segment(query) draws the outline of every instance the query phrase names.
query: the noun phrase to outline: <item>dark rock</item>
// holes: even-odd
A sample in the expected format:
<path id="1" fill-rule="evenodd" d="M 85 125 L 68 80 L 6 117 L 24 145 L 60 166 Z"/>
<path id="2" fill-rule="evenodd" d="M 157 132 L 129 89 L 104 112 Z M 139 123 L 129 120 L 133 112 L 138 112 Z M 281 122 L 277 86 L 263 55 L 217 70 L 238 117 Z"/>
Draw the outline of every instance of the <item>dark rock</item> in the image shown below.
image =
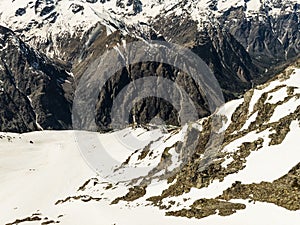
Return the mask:
<path id="1" fill-rule="evenodd" d="M 87 0 L 85 1 L 91 3 L 95 3 L 99 0 Z"/>
<path id="2" fill-rule="evenodd" d="M 18 8 L 20 9 L 16 10 L 15 15 L 17 16 L 21 16 L 25 14 L 26 14 L 26 8 Z"/>
<path id="3" fill-rule="evenodd" d="M 67 67 L 60 63 L 50 60 L 45 56 L 37 52 L 21 41 L 13 32 L 6 28 L 0 26 L 0 46 L 7 46 L 0 53 L 0 77 L 1 83 L 0 102 L 1 106 L 0 113 L 0 130 L 4 131 L 19 132 L 26 132 L 40 129 L 40 126 L 45 129 L 66 129 L 71 127 L 71 104 L 73 89 L 73 79 L 66 71 Z"/>
<path id="4" fill-rule="evenodd" d="M 71 9 L 74 14 L 78 13 L 79 12 L 84 10 L 84 7 L 83 6 L 78 4 L 72 3 L 70 6 Z"/>
<path id="5" fill-rule="evenodd" d="M 40 13 L 40 16 L 44 16 L 52 12 L 55 8 L 55 6 L 53 5 L 49 6 L 44 7 Z"/>
<path id="6" fill-rule="evenodd" d="M 245 13 L 242 7 L 238 8 L 232 8 L 223 14 L 220 20 L 224 27 L 226 29 L 241 43 L 255 61 L 256 64 L 265 68 L 279 64 L 291 59 L 299 54 L 300 50 L 299 16 L 299 12 L 297 11 L 287 14 L 283 14 L 276 17 L 270 16 L 268 14 L 268 10 L 262 13 L 267 16 L 263 17 L 263 21 L 258 17 L 247 18 Z"/>

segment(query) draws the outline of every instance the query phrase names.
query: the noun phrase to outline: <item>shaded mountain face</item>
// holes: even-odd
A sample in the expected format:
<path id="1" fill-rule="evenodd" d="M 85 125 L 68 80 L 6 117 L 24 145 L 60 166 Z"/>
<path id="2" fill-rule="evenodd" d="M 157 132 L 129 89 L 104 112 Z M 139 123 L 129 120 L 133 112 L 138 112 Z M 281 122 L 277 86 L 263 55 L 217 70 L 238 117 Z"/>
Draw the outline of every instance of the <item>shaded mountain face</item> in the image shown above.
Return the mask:
<path id="1" fill-rule="evenodd" d="M 165 27 L 175 19 L 174 25 L 181 19 L 177 17 L 172 17 L 155 24 L 154 29 L 144 33 L 146 41 L 155 40 L 168 40 L 171 36 L 175 43 L 186 47 L 206 62 L 206 63 L 214 73 L 223 91 L 224 96 L 226 100 L 235 98 L 251 87 L 251 82 L 259 76 L 259 70 L 252 62 L 252 60 L 241 44 L 239 44 L 231 34 L 218 29 L 211 28 L 201 32 L 197 30 L 197 25 L 189 20 L 183 21 L 179 30 L 170 29 L 158 30 L 159 27 Z M 170 65 L 154 62 L 144 62 L 133 65 L 131 65 L 116 73 L 108 82 L 100 92 L 97 107 L 97 123 L 101 129 L 107 129 L 111 123 L 110 110 L 114 100 L 126 85 L 133 81 L 143 77 L 155 76 L 167 78 L 172 81 L 176 80 L 177 84 L 187 92 L 195 104 L 199 118 L 209 115 L 211 112 L 208 106 L 208 100 L 205 99 L 201 89 L 189 75 Z M 114 47 L 116 52 L 130 43 L 137 40 L 137 38 L 117 32 L 108 36 L 104 34 L 100 35 L 90 47 L 85 52 L 82 60 L 74 66 L 73 72 L 79 80 L 86 70 L 96 59 L 101 58 L 105 51 L 110 50 Z M 171 105 L 160 99 L 151 97 L 138 102 L 132 111 L 135 115 L 138 123 L 149 123 L 156 115 L 168 124 L 177 125 L 181 123 L 178 119 L 178 114 Z M 120 109 L 125 108 L 128 102 L 124 101 L 119 107 Z M 117 43 L 121 43 L 119 47 L 116 47 Z M 175 58 L 172 65 L 176 64 Z M 171 92 L 171 88 L 165 92 Z"/>
<path id="2" fill-rule="evenodd" d="M 245 48 L 256 62 L 259 65 L 265 68 L 279 64 L 295 57 L 299 54 L 300 48 L 299 19 L 299 8 L 298 4 L 294 4 L 293 11 L 286 14 L 280 14 L 276 16 L 272 16 L 271 11 L 273 9 L 283 10 L 284 6 L 279 3 L 277 5 L 272 7 L 265 6 L 261 6 L 256 17 L 249 19 L 244 12 L 245 8 L 241 7 L 235 9 L 231 9 L 225 12 L 220 19 L 221 23 Z"/>
<path id="3" fill-rule="evenodd" d="M 21 132 L 25 132 L 42 129 L 62 129 L 71 127 L 71 119 L 70 114 L 73 89 L 73 78 L 70 73 L 66 72 L 67 67 L 60 64 L 49 59 L 44 55 L 36 51 L 23 42 L 9 29 L 0 26 L 0 91 L 0 101 L 1 107 L 0 111 L 1 125 L 1 130 L 6 131 Z"/>
<path id="4" fill-rule="evenodd" d="M 178 44 L 185 46 L 189 48 L 207 63 L 214 73 L 222 88 L 226 99 L 233 98 L 251 87 L 251 81 L 256 79 L 259 75 L 259 70 L 253 62 L 250 56 L 243 46 L 228 32 L 219 26 L 208 26 L 199 30 L 197 27 L 197 23 L 190 19 L 185 19 L 175 15 L 164 18 L 157 18 L 153 26 L 151 34 L 156 36 L 160 34 L 165 39 Z"/>
<path id="5" fill-rule="evenodd" d="M 20 2 L 1 1 L 0 6 L 8 8 L 0 14 L 1 22 L 14 31 L 22 40 L 50 58 L 61 60 L 70 67 L 78 83 L 88 67 L 95 59 L 101 57 L 108 50 L 120 45 L 138 40 L 164 40 L 185 46 L 203 59 L 212 70 L 219 82 L 226 100 L 235 99 L 255 84 L 266 80 L 299 55 L 299 6 L 295 0 L 258 2 L 253 0 L 247 1 L 238 0 L 224 1 L 175 1 L 171 0 L 159 1 L 122 1 L 118 0 L 104 1 L 54 1 L 38 0 Z M 110 110 L 113 102 L 122 89 L 130 82 L 141 77 L 141 68 L 144 76 L 153 74 L 170 79 L 178 79 L 179 85 L 186 90 L 196 104 L 198 116 L 202 117 L 211 113 L 207 106 L 207 102 L 197 86 L 193 85 L 193 80 L 183 75 L 178 76 L 180 71 L 167 65 L 150 62 L 145 62 L 138 65 L 132 65 L 129 72 L 127 68 L 117 72 L 101 91 L 96 106 L 96 122 L 101 130 L 107 130 L 111 122 Z M 178 114 L 168 102 L 155 98 L 147 98 L 137 103 L 133 110 L 139 123 L 147 123 L 157 116 L 168 123 L 179 125 Z M 70 109 L 65 118 L 60 117 L 62 124 L 70 124 Z M 124 109 L 125 102 L 119 107 Z M 51 128 L 51 121 L 46 127 Z M 68 97 L 67 101 L 71 102 L 72 98 Z M 128 122 L 133 122 L 131 116 Z"/>

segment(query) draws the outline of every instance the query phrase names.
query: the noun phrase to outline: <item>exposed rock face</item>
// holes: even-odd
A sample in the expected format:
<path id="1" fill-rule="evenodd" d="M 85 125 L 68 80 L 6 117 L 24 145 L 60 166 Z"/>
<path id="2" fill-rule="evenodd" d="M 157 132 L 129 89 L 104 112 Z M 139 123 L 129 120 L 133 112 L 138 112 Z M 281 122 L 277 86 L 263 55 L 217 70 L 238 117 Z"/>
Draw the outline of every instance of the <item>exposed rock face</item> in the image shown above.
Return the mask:
<path id="1" fill-rule="evenodd" d="M 228 200 L 238 198 L 245 199 L 249 199 L 253 201 L 262 201 L 275 204 L 285 208 L 289 210 L 295 210 L 295 211 L 300 209 L 300 204 L 298 200 L 300 196 L 300 183 L 299 176 L 300 164 L 298 164 L 285 175 L 278 179 L 273 182 L 262 182 L 258 184 L 254 184 L 244 185 L 239 182 L 234 183 L 230 189 L 225 190 L 219 198 Z"/>
<path id="2" fill-rule="evenodd" d="M 219 28 L 210 27 L 203 31 L 198 31 L 197 24 L 188 19 L 181 21 L 181 26 L 176 28 L 176 24 L 181 20 L 180 17 L 171 16 L 166 18 L 158 20 L 153 25 L 153 29 L 143 33 L 145 40 L 167 40 L 171 39 L 171 41 L 188 48 L 205 61 L 212 70 L 220 84 L 226 100 L 233 99 L 251 87 L 251 82 L 257 78 L 259 73 L 258 68 L 253 64 L 250 56 L 231 34 Z M 116 74 L 108 83 L 104 89 L 100 92 L 99 99 L 97 106 L 97 123 L 102 130 L 106 130 L 109 126 L 111 121 L 110 115 L 110 111 L 113 101 L 122 89 L 132 81 L 142 77 L 150 76 L 154 74 L 160 77 L 165 77 L 171 80 L 176 80 L 178 83 L 191 97 L 197 108 L 199 117 L 207 116 L 211 113 L 208 108 L 208 103 L 203 97 L 203 95 L 190 77 L 172 66 L 154 62 L 146 62 L 135 65 L 131 65 Z M 95 40 L 88 49 L 85 50 L 81 62 L 75 65 L 73 71 L 79 80 L 88 66 L 96 59 L 102 56 L 106 49 L 110 49 L 118 43 L 129 42 L 137 40 L 136 38 L 116 32 L 107 37 L 104 31 Z M 133 110 L 138 123 L 148 123 L 153 117 L 158 116 L 166 122 L 166 123 L 176 125 L 180 124 L 177 113 L 171 105 L 160 99 L 152 98 L 148 98 L 137 103 Z M 129 102 L 124 102 L 118 108 L 123 109 Z M 167 29 L 161 29 L 167 27 Z"/>
<path id="3" fill-rule="evenodd" d="M 242 210 L 246 208 L 247 207 L 243 204 L 239 203 L 234 203 L 223 201 L 212 199 L 200 199 L 193 203 L 194 204 L 190 207 L 192 208 L 191 210 L 185 209 L 178 211 L 172 212 L 174 211 L 167 212 L 166 215 L 169 216 L 186 217 L 191 218 L 195 217 L 195 218 L 199 219 L 216 214 L 220 215 L 221 216 L 229 216 L 237 212 L 235 211 L 238 210 Z"/>
<path id="4" fill-rule="evenodd" d="M 1 108 L 0 112 L 1 124 L 1 130 L 5 131 L 24 132 L 41 129 L 63 129 L 70 128 L 71 122 L 70 112 L 71 108 L 71 102 L 73 90 L 73 78 L 70 74 L 66 72 L 67 67 L 62 64 L 50 60 L 44 55 L 40 54 L 24 43 L 9 29 L 0 26 L 0 85 L 1 89 L 0 94 L 0 100 Z"/>
<path id="5" fill-rule="evenodd" d="M 142 62 L 126 67 L 119 71 L 107 81 L 107 83 L 100 92 L 96 108 L 96 118 L 97 124 L 101 130 L 108 130 L 111 122 L 111 109 L 115 98 L 119 95 L 123 88 L 130 84 L 131 82 L 140 78 L 153 76 L 167 78 L 171 81 L 176 80 L 177 84 L 187 92 L 194 102 L 199 118 L 210 114 L 207 101 L 204 99 L 203 94 L 199 88 L 192 79 L 183 72 L 178 69 L 160 62 Z M 135 114 L 136 118 L 136 122 L 143 124 L 148 123 L 155 117 L 159 117 L 168 124 L 179 125 L 178 113 L 170 103 L 163 99 L 149 96 L 149 97 L 137 102 L 134 106 L 130 114 L 129 122 L 132 123 L 132 114 Z M 120 40 L 124 39 L 129 42 L 135 40 L 135 39 L 129 36 L 125 37 L 117 33 L 107 37 L 103 36 L 96 41 L 86 53 L 86 58 L 82 62 L 78 64 L 74 70 L 74 74 L 78 74 L 80 78 L 88 66 L 94 62 L 95 58 L 101 57 L 107 44 L 114 45 L 111 40 Z M 125 95 L 125 100 L 117 107 L 121 110 L 125 110 L 127 105 L 130 104 L 130 96 L 126 96 Z M 170 86 L 170 90 L 165 90 L 169 93 L 173 92 Z"/>
<path id="6" fill-rule="evenodd" d="M 178 16 L 168 16 L 170 17 L 159 18 L 156 20 L 153 26 L 156 33 L 152 31 L 151 35 L 162 35 L 164 39 L 185 46 L 189 48 L 207 63 L 214 73 L 220 84 L 224 92 L 226 99 L 229 99 L 243 92 L 251 87 L 251 81 L 258 77 L 259 72 L 255 65 L 254 65 L 250 56 L 241 44 L 229 33 L 220 27 L 215 25 L 210 25 L 200 30 L 197 29 L 197 23 L 190 18 L 184 19 Z M 176 25 L 180 22 L 180 26 Z"/>

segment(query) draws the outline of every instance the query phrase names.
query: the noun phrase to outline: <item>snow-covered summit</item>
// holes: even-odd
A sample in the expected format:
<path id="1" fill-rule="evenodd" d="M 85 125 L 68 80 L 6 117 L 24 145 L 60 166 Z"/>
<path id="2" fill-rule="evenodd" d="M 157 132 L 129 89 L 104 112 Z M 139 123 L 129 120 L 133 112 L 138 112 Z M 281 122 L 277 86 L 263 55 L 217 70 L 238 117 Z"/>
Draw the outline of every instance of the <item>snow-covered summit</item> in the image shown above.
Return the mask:
<path id="1" fill-rule="evenodd" d="M 293 14 L 299 15 L 299 0 L 287 0 L 283 1 L 271 0 L 183 0 L 179 1 L 175 0 L 81 0 L 63 1 L 53 0 L 38 0 L 34 1 L 26 0 L 0 0 L 0 24 L 13 30 L 25 41 L 53 58 L 58 58 L 68 61 L 75 57 L 67 57 L 63 49 L 89 45 L 105 28 L 107 36 L 117 30 L 125 35 L 144 37 L 148 31 L 154 28 L 157 21 L 167 20 L 167 25 L 176 30 L 180 28 L 178 23 L 172 24 L 177 16 L 182 22 L 186 19 L 196 22 L 199 30 L 211 26 L 219 26 L 228 30 L 247 49 L 249 44 L 261 51 L 264 45 L 260 40 L 244 40 L 244 34 L 261 29 L 272 33 L 264 35 L 270 38 L 273 46 L 267 46 L 271 53 L 280 52 L 282 48 L 287 48 L 296 43 L 289 43 L 297 39 L 297 35 L 294 31 L 297 21 Z M 286 53 L 288 57 L 299 51 L 293 46 Z M 279 17 L 284 17 L 283 21 L 273 21 Z M 292 31 L 282 32 L 282 26 Z M 260 23 L 268 28 L 259 28 Z M 269 45 L 270 41 L 266 39 L 267 45 Z M 279 50 L 277 45 L 282 45 Z M 236 12 L 231 15 L 232 10 Z"/>
<path id="2" fill-rule="evenodd" d="M 185 1 L 167 0 L 88 0 L 56 1 L 58 0 L 38 0 L 34 1 L 26 0 L 0 0 L 0 23 L 16 31 L 24 31 L 25 36 L 28 38 L 32 35 L 37 35 L 46 38 L 50 33 L 65 32 L 70 32 L 71 35 L 78 33 L 82 34 L 99 22 L 113 30 L 117 29 L 126 30 L 123 26 L 141 23 L 146 23 L 151 20 L 160 15 L 162 16 L 170 14 L 182 15 L 185 14 L 190 15 L 195 21 L 202 22 L 223 15 L 228 9 L 242 7 L 248 16 L 262 16 L 288 14 L 299 10 L 299 2 L 296 0 L 287 0 L 283 1 L 273 0 L 196 0 Z"/>

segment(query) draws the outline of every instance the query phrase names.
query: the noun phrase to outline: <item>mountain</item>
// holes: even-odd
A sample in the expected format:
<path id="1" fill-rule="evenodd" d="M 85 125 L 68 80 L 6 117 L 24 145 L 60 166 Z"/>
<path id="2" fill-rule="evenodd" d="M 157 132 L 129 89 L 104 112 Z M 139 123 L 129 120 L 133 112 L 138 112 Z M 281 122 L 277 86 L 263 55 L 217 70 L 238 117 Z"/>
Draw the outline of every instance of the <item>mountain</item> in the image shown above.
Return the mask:
<path id="1" fill-rule="evenodd" d="M 205 30 L 209 27 L 219 28 L 231 34 L 249 52 L 251 56 L 262 64 L 273 65 L 279 62 L 296 56 L 299 52 L 299 4 L 297 0 L 287 0 L 283 1 L 273 0 L 204 0 L 198 1 L 150 0 L 121 0 L 99 1 L 57 1 L 53 0 L 19 1 L 9 1 L 1 0 L 3 10 L 0 19 L 3 24 L 20 34 L 26 42 L 30 43 L 52 56 L 67 60 L 73 60 L 89 46 L 97 36 L 107 29 L 107 35 L 120 30 L 124 35 L 129 34 L 144 38 L 150 35 L 163 35 L 166 40 L 181 43 L 194 41 L 191 37 L 179 38 L 173 35 L 184 31 L 184 27 L 178 26 L 178 20 L 197 23 L 198 30 Z M 159 26 L 160 21 L 169 26 Z M 75 46 L 83 46 L 79 51 Z"/>
<path id="2" fill-rule="evenodd" d="M 295 224 L 299 221 L 299 201 L 300 193 L 298 140 L 300 129 L 300 66 L 299 61 L 287 68 L 268 82 L 246 92 L 243 98 L 230 101 L 221 107 L 212 115 L 188 124 L 181 128 L 162 126 L 133 127 L 118 131 L 104 134 L 81 131 L 42 131 L 24 134 L 1 133 L 0 138 L 1 167 L 0 172 L 1 179 L 0 206 L 3 212 L 0 220 L 2 224 L 49 224 L 53 223 L 68 224 L 152 224 L 156 222 L 166 224 L 269 224 L 280 225 L 284 223 Z M 215 121 L 219 126 L 214 126 Z"/>
<path id="3" fill-rule="evenodd" d="M 26 44 L 18 38 L 14 32 L 4 27 L 0 26 L 0 100 L 1 104 L 0 115 L 0 128 L 2 131 L 21 132 L 25 132 L 44 129 L 56 129 L 71 128 L 71 115 L 72 94 L 74 91 L 74 79 L 70 71 L 68 72 L 68 67 L 62 63 L 53 60 L 42 54 Z"/>
<path id="4" fill-rule="evenodd" d="M 0 0 L 0 211 L 0 223 L 5 225 L 26 224 L 139 224 L 201 224 L 210 225 L 297 224 L 300 219 L 300 167 L 298 146 L 300 129 L 300 66 L 299 55 L 300 45 L 299 0 L 70 0 Z"/>
<path id="5" fill-rule="evenodd" d="M 284 68 L 299 56 L 299 3 L 295 0 L 278 1 L 274 0 L 263 1 L 253 0 L 248 1 L 240 0 L 203 0 L 199 1 L 149 0 L 71 1 L 40 0 L 32 1 L 16 1 L 1 0 L 0 5 L 0 21 L 2 25 L 9 28 L 25 43 L 33 47 L 38 52 L 55 61 L 62 61 L 74 75 L 75 80 L 74 87 L 78 83 L 88 66 L 107 51 L 114 49 L 119 52 L 119 46 L 139 40 L 147 42 L 151 40 L 161 40 L 171 42 L 188 48 L 204 60 L 211 69 L 219 82 L 226 101 L 236 98 L 254 85 L 262 83 Z M 110 128 L 112 119 L 110 115 L 111 105 L 121 91 L 128 83 L 141 77 L 140 69 L 144 67 L 143 76 L 153 74 L 173 80 L 177 79 L 180 85 L 192 98 L 196 105 L 199 118 L 214 113 L 207 108 L 207 102 L 197 86 L 192 85 L 193 81 L 180 74 L 178 69 L 160 63 L 150 62 L 143 62 L 117 72 L 107 85 L 100 92 L 96 110 L 97 117 L 96 122 L 99 130 L 105 131 Z M 176 125 L 180 124 L 176 111 L 163 100 L 155 98 L 148 98 L 139 102 L 135 107 L 135 113 L 138 123 L 146 124 L 156 116 L 170 124 Z M 70 124 L 68 111 L 64 111 L 67 115 L 61 120 L 65 125 L 59 127 L 66 128 Z M 126 107 L 125 102 L 120 108 Z M 28 131 L 34 129 L 27 127 Z M 44 129 L 48 127 L 41 125 Z"/>

